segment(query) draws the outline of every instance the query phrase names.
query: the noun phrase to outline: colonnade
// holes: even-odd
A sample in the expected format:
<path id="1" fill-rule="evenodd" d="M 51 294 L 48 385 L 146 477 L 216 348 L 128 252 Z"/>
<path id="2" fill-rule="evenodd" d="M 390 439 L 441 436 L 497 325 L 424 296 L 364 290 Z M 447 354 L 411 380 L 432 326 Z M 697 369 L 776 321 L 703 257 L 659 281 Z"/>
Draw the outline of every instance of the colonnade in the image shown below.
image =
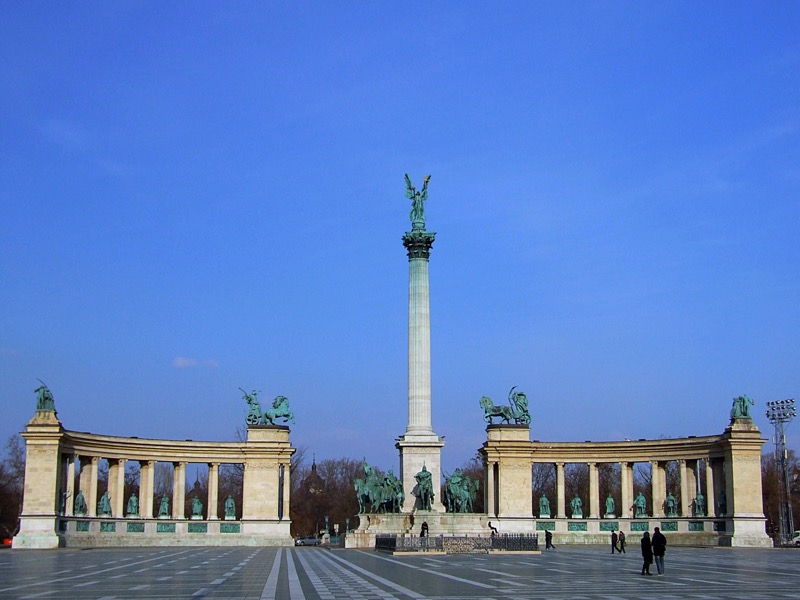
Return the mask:
<path id="1" fill-rule="evenodd" d="M 667 461 L 656 460 L 650 461 L 652 510 L 646 512 L 646 516 L 659 517 L 668 516 L 666 508 L 667 493 L 679 491 L 680 506 L 676 506 L 676 514 L 671 516 L 723 516 L 727 510 L 727 503 L 717 504 L 718 491 L 724 493 L 724 460 L 710 458 L 694 459 L 675 459 L 679 467 L 679 490 L 668 489 L 666 479 Z M 605 464 L 618 465 L 620 496 L 615 499 L 614 518 L 634 518 L 634 468 L 637 463 L 624 461 L 615 463 L 591 462 L 582 463 L 588 467 L 589 483 L 588 514 L 583 515 L 589 518 L 601 518 L 607 515 L 600 492 L 600 465 Z M 576 463 L 554 462 L 556 477 L 555 512 L 545 516 L 563 519 L 570 517 L 567 507 L 569 500 L 566 496 L 566 465 Z M 487 513 L 497 516 L 497 508 L 492 494 L 488 494 Z M 699 511 L 693 505 L 698 493 L 702 493 L 705 501 L 703 510 Z M 698 473 L 702 471 L 701 462 L 705 470 L 705 486 Z M 534 502 L 533 515 L 542 517 Z M 487 482 L 487 489 L 493 489 L 494 482 Z M 533 464 L 548 464 L 533 460 Z"/>
<path id="2" fill-rule="evenodd" d="M 487 439 L 480 451 L 486 465 L 484 493 L 486 512 L 501 531 L 520 532 L 561 527 L 566 531 L 595 533 L 621 527 L 620 520 L 665 519 L 678 531 L 681 519 L 692 520 L 685 530 L 716 535 L 719 543 L 734 545 L 768 545 L 762 504 L 760 459 L 762 445 L 766 442 L 750 419 L 733 419 L 722 435 L 655 440 L 569 443 L 530 441 L 530 431 L 527 425 L 490 425 L 487 429 Z M 586 464 L 588 469 L 589 497 L 579 517 L 581 524 L 571 523 L 573 515 L 567 511 L 569 500 L 566 493 L 566 466 L 570 464 Z M 532 498 L 532 467 L 535 463 L 556 465 L 555 504 L 549 515 L 541 515 Z M 605 464 L 619 465 L 619 495 L 613 516 L 606 513 L 600 493 L 600 467 Z M 642 516 L 634 513 L 634 468 L 637 463 L 649 463 L 651 471 L 651 503 Z M 666 465 L 677 461 L 679 474 L 680 502 L 673 514 L 666 514 L 667 486 Z M 702 491 L 704 507 L 692 505 Z M 710 520 L 708 528 L 696 519 Z M 614 522 L 600 523 L 611 518 Z M 636 527 L 649 525 L 639 522 Z"/>
<path id="3" fill-rule="evenodd" d="M 156 491 L 156 465 L 167 461 L 146 460 L 131 458 L 112 458 L 108 460 L 108 475 L 107 488 L 111 503 L 110 516 L 114 518 L 134 517 L 147 518 L 154 518 L 157 513 L 154 506 Z M 61 495 L 58 512 L 69 517 L 76 516 L 74 500 L 78 491 L 81 491 L 86 502 L 86 512 L 81 516 L 94 517 L 98 516 L 98 502 L 99 462 L 105 457 L 62 453 L 59 472 L 60 478 L 58 487 Z M 208 471 L 208 486 L 206 502 L 206 520 L 219 520 L 218 511 L 219 489 L 219 473 L 221 462 L 199 463 L 184 461 L 171 462 L 173 470 L 170 517 L 174 519 L 183 519 L 188 517 L 183 513 L 186 497 L 186 473 L 188 464 L 206 464 Z M 126 468 L 129 463 L 139 463 L 139 472 L 138 511 L 133 514 L 127 512 L 127 499 L 124 492 Z M 78 483 L 76 487 L 76 473 Z"/>
<path id="4" fill-rule="evenodd" d="M 214 537 L 217 533 L 236 533 L 238 544 L 290 545 L 290 498 L 291 458 L 295 450 L 290 444 L 288 426 L 249 426 L 246 442 L 212 442 L 160 440 L 97 435 L 64 430 L 54 410 L 38 410 L 23 433 L 27 451 L 24 500 L 19 533 L 12 542 L 14 548 L 46 548 L 90 543 L 94 545 L 126 545 L 131 541 L 120 533 L 137 532 L 136 543 L 210 545 L 216 543 L 231 543 L 230 536 Z M 186 473 L 188 464 L 207 464 L 209 482 L 205 521 L 222 521 L 218 512 L 220 466 L 226 464 L 243 464 L 242 501 L 236 512 L 241 515 L 236 525 L 177 527 L 158 523 L 158 513 L 155 503 L 157 463 L 173 464 L 173 479 L 169 520 L 185 521 Z M 126 515 L 125 480 L 126 465 L 139 463 L 139 515 Z M 101 460 L 108 461 L 108 489 L 110 514 L 98 514 L 98 478 Z M 85 514 L 76 514 L 74 500 L 79 491 L 83 495 L 86 506 Z M 189 540 L 180 538 L 183 531 L 204 534 L 202 538 L 196 534 Z M 169 533 L 178 537 L 150 536 L 150 532 Z M 116 519 L 130 522 L 120 529 L 115 526 Z M 130 517 L 151 524 L 137 526 Z"/>

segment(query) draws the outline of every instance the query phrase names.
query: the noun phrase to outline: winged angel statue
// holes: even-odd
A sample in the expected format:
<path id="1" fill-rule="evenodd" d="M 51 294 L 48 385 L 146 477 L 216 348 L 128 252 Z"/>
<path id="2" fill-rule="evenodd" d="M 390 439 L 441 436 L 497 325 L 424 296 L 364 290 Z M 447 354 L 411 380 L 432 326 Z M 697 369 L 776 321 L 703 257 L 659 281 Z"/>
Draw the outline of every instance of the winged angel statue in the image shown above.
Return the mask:
<path id="1" fill-rule="evenodd" d="M 422 190 L 418 192 L 412 183 L 408 174 L 405 175 L 406 189 L 406 197 L 413 201 L 410 216 L 412 223 L 412 229 L 425 229 L 425 220 L 424 203 L 427 199 L 427 188 L 431 175 L 424 176 Z"/>

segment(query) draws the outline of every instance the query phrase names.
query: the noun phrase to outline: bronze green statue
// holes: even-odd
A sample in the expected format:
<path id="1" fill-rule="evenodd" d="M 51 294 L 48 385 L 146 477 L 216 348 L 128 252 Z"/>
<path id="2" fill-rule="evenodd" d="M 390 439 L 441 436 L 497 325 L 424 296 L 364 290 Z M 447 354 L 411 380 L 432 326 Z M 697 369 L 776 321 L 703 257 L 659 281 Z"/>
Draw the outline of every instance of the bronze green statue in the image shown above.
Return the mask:
<path id="1" fill-rule="evenodd" d="M 428 183 L 430 179 L 430 175 L 424 177 L 422 191 L 416 191 L 416 188 L 412 185 L 410 177 L 407 173 L 405 176 L 406 190 L 406 197 L 412 200 L 412 207 L 410 217 L 412 224 L 412 230 L 425 230 L 425 220 L 424 203 L 427 199 L 428 194 L 427 189 Z"/>
<path id="2" fill-rule="evenodd" d="M 394 474 L 391 468 L 385 476 L 380 476 L 365 460 L 361 463 L 366 477 L 355 479 L 354 483 L 359 509 L 359 514 L 369 513 L 396 513 L 401 511 L 405 498 L 402 483 Z"/>
<path id="3" fill-rule="evenodd" d="M 666 517 L 677 517 L 677 500 L 670 490 L 665 501 L 666 511 Z"/>
<path id="4" fill-rule="evenodd" d="M 698 493 L 694 500 L 694 516 L 705 516 L 706 512 L 704 495 L 698 491 Z"/>
<path id="5" fill-rule="evenodd" d="M 434 497 L 434 492 L 433 488 L 432 475 L 423 463 L 422 470 L 415 475 L 415 479 L 417 484 L 411 492 L 416 498 L 416 507 L 422 510 L 431 510 Z"/>
<path id="6" fill-rule="evenodd" d="M 734 398 L 730 414 L 731 420 L 742 418 L 751 419 L 750 411 L 750 407 L 756 403 L 746 395 L 745 395 Z"/>
<path id="7" fill-rule="evenodd" d="M 639 518 L 647 516 L 646 511 L 646 500 L 643 494 L 640 491 L 638 495 L 634 501 L 634 507 L 635 511 L 634 516 L 635 518 Z"/>
<path id="8" fill-rule="evenodd" d="M 196 495 L 192 500 L 192 518 L 202 517 L 203 508 L 203 504 Z"/>
<path id="9" fill-rule="evenodd" d="M 47 385 L 40 379 L 38 380 L 43 384 L 34 390 L 37 395 L 37 400 L 36 411 L 54 411 L 55 409 L 53 396 Z"/>
<path id="10" fill-rule="evenodd" d="M 570 501 L 570 505 L 572 512 L 572 518 L 582 518 L 583 514 L 582 513 L 582 502 L 581 498 L 576 494 L 575 497 Z"/>
<path id="11" fill-rule="evenodd" d="M 87 511 L 87 507 L 84 496 L 81 490 L 79 490 L 75 497 L 74 502 L 74 514 L 79 515 L 84 515 Z"/>
<path id="12" fill-rule="evenodd" d="M 170 518 L 169 503 L 169 499 L 167 495 L 163 494 L 161 499 L 160 504 L 158 515 L 159 518 Z"/>
<path id="13" fill-rule="evenodd" d="M 111 508 L 110 499 L 108 491 L 105 491 L 98 502 L 98 515 L 102 516 L 106 516 L 111 514 Z"/>
<path id="14" fill-rule="evenodd" d="M 615 502 L 613 498 L 610 493 L 609 493 L 605 503 L 605 511 L 607 515 L 615 515 Z"/>
<path id="15" fill-rule="evenodd" d="M 139 510 L 138 495 L 132 494 L 129 499 L 127 504 L 126 511 L 127 516 L 138 516 Z"/>
<path id="16" fill-rule="evenodd" d="M 474 503 L 479 487 L 479 482 L 463 474 L 462 470 L 457 468 L 451 477 L 446 478 L 443 498 L 445 506 L 447 512 L 458 513 L 463 513 L 472 512 Z"/>
<path id="17" fill-rule="evenodd" d="M 283 418 L 285 422 L 292 421 L 290 422 L 295 423 L 294 415 L 289 408 L 289 402 L 287 398 L 283 396 L 277 396 L 272 403 L 272 408 L 262 412 L 261 406 L 257 399 L 258 391 L 254 390 L 248 394 L 244 389 L 239 388 L 243 393 L 243 399 L 248 403 L 248 412 L 245 418 L 247 425 L 275 425 L 277 419 Z"/>
<path id="18" fill-rule="evenodd" d="M 228 495 L 225 501 L 225 518 L 229 520 L 235 518 L 235 502 L 232 496 Z"/>
<path id="19" fill-rule="evenodd" d="M 484 419 L 488 424 L 493 424 L 493 418 L 498 417 L 500 421 L 508 424 L 513 420 L 515 424 L 531 424 L 531 417 L 528 408 L 528 403 L 527 396 L 521 392 L 515 392 L 516 386 L 511 388 L 508 397 L 509 406 L 495 405 L 489 397 L 485 396 L 480 400 L 480 405 L 484 410 Z"/>
<path id="20" fill-rule="evenodd" d="M 539 518 L 550 518 L 550 504 L 548 499 L 546 495 L 542 494 L 539 499 Z"/>

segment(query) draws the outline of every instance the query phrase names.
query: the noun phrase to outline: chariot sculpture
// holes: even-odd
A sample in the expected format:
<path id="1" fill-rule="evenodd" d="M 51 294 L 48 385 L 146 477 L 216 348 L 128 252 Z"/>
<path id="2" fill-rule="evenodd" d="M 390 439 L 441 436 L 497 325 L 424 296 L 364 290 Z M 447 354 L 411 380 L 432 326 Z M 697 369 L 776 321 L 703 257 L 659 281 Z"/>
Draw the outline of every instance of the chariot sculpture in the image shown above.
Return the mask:
<path id="1" fill-rule="evenodd" d="M 521 392 L 515 392 L 516 386 L 511 388 L 508 399 L 509 406 L 495 405 L 489 397 L 485 396 L 480 400 L 480 405 L 484 410 L 484 420 L 490 424 L 494 424 L 493 419 L 498 418 L 501 423 L 511 424 L 512 419 L 515 424 L 522 424 L 527 425 L 531 423 L 531 418 L 528 408 L 528 401 L 526 395 Z"/>
<path id="2" fill-rule="evenodd" d="M 247 402 L 249 409 L 245 419 L 248 425 L 275 425 L 277 419 L 282 418 L 284 423 L 290 421 L 295 424 L 294 416 L 289 407 L 289 402 L 287 398 L 283 396 L 277 396 L 272 403 L 272 408 L 262 412 L 261 406 L 257 399 L 258 391 L 254 390 L 248 394 L 244 389 L 239 388 L 244 394 L 243 399 Z"/>

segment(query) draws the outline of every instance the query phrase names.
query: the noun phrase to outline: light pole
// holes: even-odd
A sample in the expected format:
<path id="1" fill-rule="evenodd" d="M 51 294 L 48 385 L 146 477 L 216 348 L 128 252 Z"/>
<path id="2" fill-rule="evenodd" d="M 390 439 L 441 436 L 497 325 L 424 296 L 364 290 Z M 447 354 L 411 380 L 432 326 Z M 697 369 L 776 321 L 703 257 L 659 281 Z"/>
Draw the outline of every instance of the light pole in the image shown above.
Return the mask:
<path id="1" fill-rule="evenodd" d="M 770 422 L 774 425 L 775 431 L 774 437 L 776 466 L 779 472 L 780 483 L 779 488 L 779 532 L 781 545 L 787 544 L 793 532 L 794 528 L 790 494 L 789 469 L 785 439 L 785 428 L 797 414 L 794 398 L 777 401 L 770 401 L 766 403 L 768 407 L 766 415 Z"/>

